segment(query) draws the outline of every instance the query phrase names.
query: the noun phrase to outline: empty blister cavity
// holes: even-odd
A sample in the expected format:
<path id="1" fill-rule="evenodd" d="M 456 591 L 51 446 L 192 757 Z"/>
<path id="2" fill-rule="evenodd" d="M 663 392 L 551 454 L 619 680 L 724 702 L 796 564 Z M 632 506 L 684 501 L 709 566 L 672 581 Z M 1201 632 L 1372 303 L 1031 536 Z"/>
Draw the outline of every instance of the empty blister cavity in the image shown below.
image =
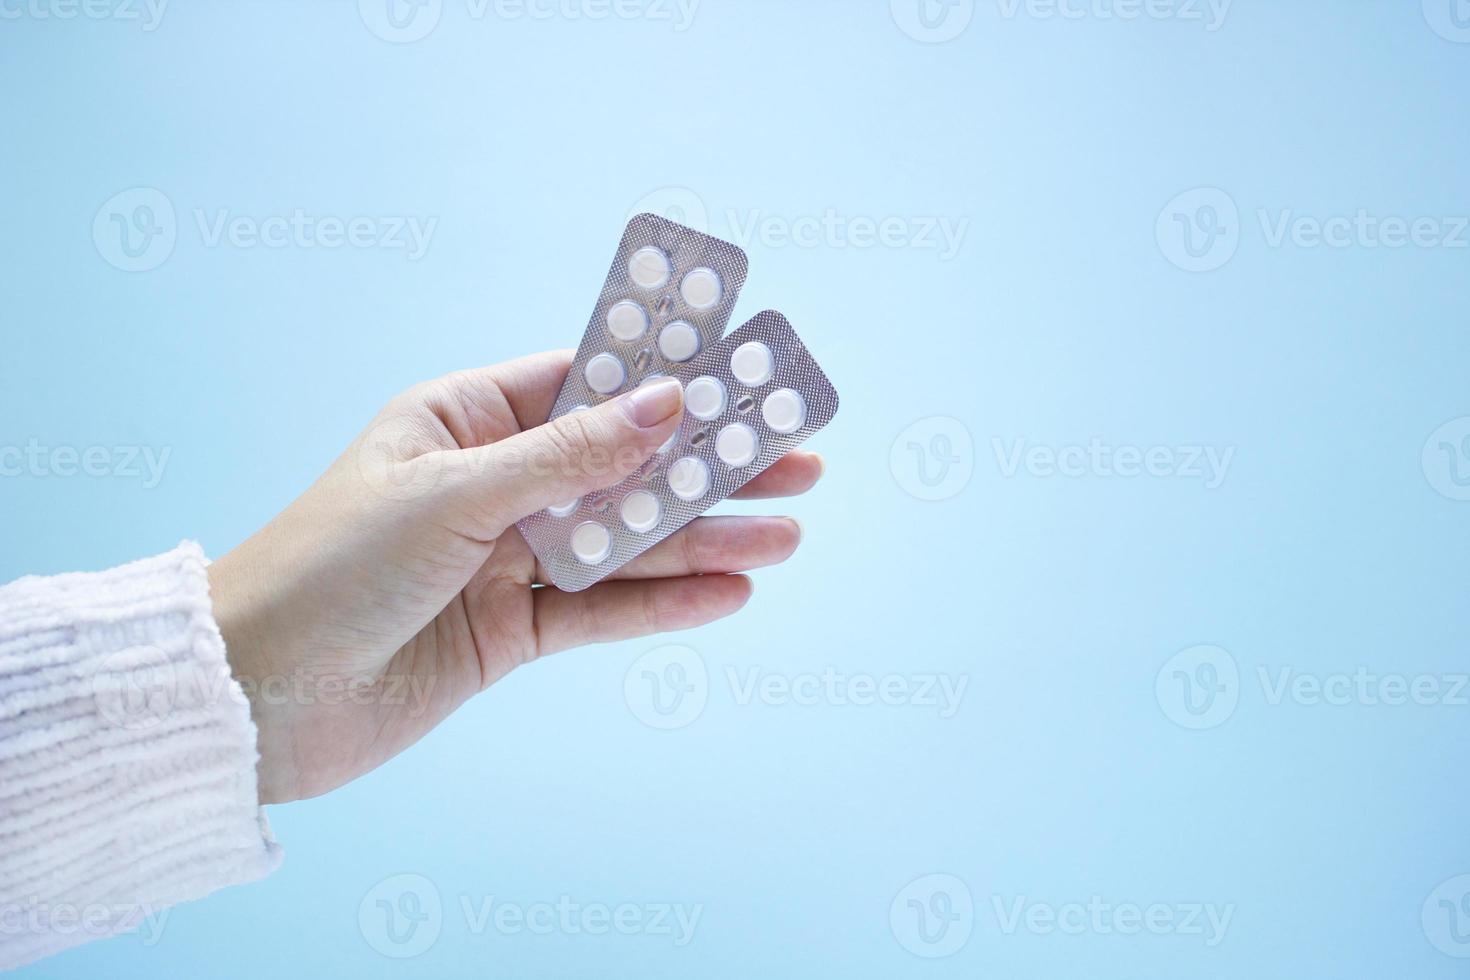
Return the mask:
<path id="1" fill-rule="evenodd" d="M 653 493 L 646 490 L 636 490 L 626 495 L 621 502 L 620 511 L 623 522 L 628 529 L 636 533 L 646 533 L 657 525 L 661 516 L 661 506 L 658 499 Z"/>
<path id="2" fill-rule="evenodd" d="M 686 274 L 680 284 L 680 294 L 688 305 L 697 310 L 705 310 L 716 306 L 721 299 L 723 290 L 718 274 L 708 267 L 700 267 L 692 270 Z"/>
<path id="3" fill-rule="evenodd" d="M 611 552 L 611 534 L 605 526 L 595 521 L 584 521 L 573 530 L 570 541 L 572 552 L 578 561 L 587 565 L 595 565 L 606 559 Z"/>
<path id="4" fill-rule="evenodd" d="M 581 498 L 579 497 L 566 502 L 551 505 L 547 507 L 547 512 L 554 517 L 560 518 L 568 516 L 576 511 L 581 502 Z"/>
<path id="5" fill-rule="evenodd" d="M 667 479 L 671 491 L 680 499 L 687 502 L 697 500 L 706 494 L 710 481 L 709 469 L 706 463 L 697 457 L 687 456 L 678 460 L 670 466 Z"/>
<path id="6" fill-rule="evenodd" d="M 608 309 L 606 320 L 608 332 L 619 341 L 630 342 L 638 339 L 647 331 L 649 323 L 648 315 L 642 306 L 632 301 L 624 300 L 614 304 Z"/>
<path id="7" fill-rule="evenodd" d="M 685 362 L 698 353 L 701 345 L 699 335 L 693 326 L 686 321 L 678 320 L 670 323 L 663 327 L 658 338 L 659 349 L 666 359 L 676 362 Z"/>
<path id="8" fill-rule="evenodd" d="M 760 445 L 753 429 L 743 423 L 732 423 L 722 428 L 716 437 L 715 444 L 716 453 L 723 462 L 732 467 L 744 467 L 755 459 Z"/>
<path id="9" fill-rule="evenodd" d="M 590 359 L 585 367 L 585 377 L 587 385 L 595 392 L 606 395 L 617 391 L 623 384 L 626 379 L 626 373 L 623 363 L 615 356 L 609 353 L 601 353 Z"/>
<path id="10" fill-rule="evenodd" d="M 757 387 L 768 381 L 773 373 L 774 361 L 770 348 L 758 341 L 750 341 L 739 346 L 731 356 L 730 367 L 732 373 L 738 381 L 749 387 Z"/>
<path id="11" fill-rule="evenodd" d="M 800 429 L 806 420 L 806 408 L 805 401 L 800 393 L 790 388 L 781 388 L 768 394 L 762 404 L 762 416 L 767 425 L 774 431 L 781 434 L 790 434 Z"/>
<path id="12" fill-rule="evenodd" d="M 668 282 L 671 274 L 671 266 L 668 256 L 660 249 L 654 246 L 644 246 L 635 251 L 629 261 L 629 277 L 637 286 L 647 289 L 660 288 Z"/>
<path id="13" fill-rule="evenodd" d="M 712 376 L 702 376 L 693 380 L 685 388 L 685 406 L 688 413 L 695 418 L 704 421 L 713 420 L 724 412 L 726 401 L 726 391 L 723 382 Z"/>

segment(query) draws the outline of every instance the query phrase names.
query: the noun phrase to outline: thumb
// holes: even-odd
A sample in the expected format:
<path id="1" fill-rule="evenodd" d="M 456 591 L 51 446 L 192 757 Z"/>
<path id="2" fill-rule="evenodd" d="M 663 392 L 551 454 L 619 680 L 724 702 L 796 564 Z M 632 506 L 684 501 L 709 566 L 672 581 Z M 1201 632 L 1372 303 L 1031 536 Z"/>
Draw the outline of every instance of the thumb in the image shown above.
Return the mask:
<path id="1" fill-rule="evenodd" d="M 449 468 L 460 476 L 448 489 L 480 533 L 491 537 L 531 513 L 616 484 L 638 470 L 673 434 L 683 415 L 683 388 L 675 378 L 659 378 L 594 408 L 571 412 L 545 424 L 483 447 L 459 451 L 467 465 Z"/>

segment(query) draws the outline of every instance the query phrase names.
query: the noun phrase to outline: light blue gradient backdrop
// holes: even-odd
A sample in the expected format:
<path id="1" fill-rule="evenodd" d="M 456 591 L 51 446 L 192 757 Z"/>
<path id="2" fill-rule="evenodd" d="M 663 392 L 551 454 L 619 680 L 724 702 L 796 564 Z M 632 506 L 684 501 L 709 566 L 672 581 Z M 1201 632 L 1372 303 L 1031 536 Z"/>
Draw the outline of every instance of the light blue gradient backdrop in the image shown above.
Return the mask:
<path id="1" fill-rule="evenodd" d="M 650 729 L 623 702 L 624 673 L 654 640 L 570 652 L 513 674 L 397 760 L 331 796 L 270 811 L 288 860 L 272 879 L 172 911 L 157 946 L 132 936 L 76 950 L 20 973 L 27 977 L 288 976 L 1455 977 L 1465 968 L 1430 944 L 1419 915 L 1433 888 L 1470 868 L 1465 781 L 1468 706 L 1272 703 L 1257 673 L 1451 675 L 1466 670 L 1469 504 L 1436 492 L 1419 456 L 1431 431 L 1470 412 L 1467 248 L 1272 247 L 1257 215 L 1447 217 L 1468 213 L 1470 48 L 1432 31 L 1418 3 L 1237 1 L 1217 32 L 1197 20 L 1046 17 L 982 1 L 962 35 L 936 45 L 906 35 L 883 3 L 701 2 L 686 32 L 663 20 L 470 17 L 463 2 L 446 0 L 438 28 L 416 44 L 379 40 L 350 3 L 171 4 L 156 31 L 119 21 L 0 20 L 0 331 L 0 445 L 168 447 L 164 479 L 14 476 L 0 479 L 0 577 L 105 567 L 197 537 L 214 556 L 229 550 L 300 493 L 395 391 L 438 373 L 577 342 L 630 207 L 659 187 L 694 189 L 719 236 L 754 213 L 782 228 L 805 216 L 969 222 L 953 258 L 925 248 L 748 241 L 751 272 L 734 322 L 770 306 L 786 312 L 843 394 L 841 415 L 811 443 L 830 463 L 818 491 L 777 507 L 804 520 L 807 540 L 792 563 L 756 574 L 755 598 L 738 617 L 682 636 L 710 668 L 709 706 L 684 729 Z M 459 899 L 528 902 L 703 903 L 694 942 L 677 949 L 668 937 L 472 933 Z M 410 262 L 402 250 L 206 247 L 194 213 L 264 216 L 437 216 L 428 254 Z M 968 677 L 961 710 L 946 720 L 931 706 L 737 704 L 725 668 Z M 991 440 L 1061 448 L 1096 438 L 1108 445 L 1235 448 L 1222 486 L 1179 477 L 1005 475 Z M 1085 902 L 1234 906 L 1223 943 L 1195 935 L 1003 932 L 992 904 Z M 950 959 L 916 959 L 889 930 L 889 905 L 909 880 L 936 871 L 963 878 L 977 906 L 972 936 Z M 178 245 L 158 269 L 127 274 L 103 261 L 90 230 L 103 201 L 133 186 L 160 188 L 178 211 Z M 445 903 L 440 938 L 417 959 L 380 957 L 358 929 L 359 900 L 400 871 L 426 875 Z M 1177 651 L 1209 642 L 1240 665 L 1239 706 L 1218 728 L 1186 731 L 1160 708 L 1154 676 Z M 890 470 L 890 444 L 926 416 L 957 417 L 973 437 L 973 480 L 948 501 L 915 500 Z M 1240 209 L 1235 257 L 1214 272 L 1183 272 L 1155 237 L 1155 218 L 1179 192 L 1220 187 Z"/>

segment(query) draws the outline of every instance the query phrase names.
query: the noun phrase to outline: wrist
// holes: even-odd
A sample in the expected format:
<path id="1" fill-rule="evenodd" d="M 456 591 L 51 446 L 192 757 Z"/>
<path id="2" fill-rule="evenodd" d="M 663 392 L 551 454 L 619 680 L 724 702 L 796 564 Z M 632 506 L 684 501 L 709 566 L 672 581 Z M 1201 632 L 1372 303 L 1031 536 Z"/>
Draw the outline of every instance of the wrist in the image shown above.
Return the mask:
<path id="1" fill-rule="evenodd" d="M 263 635 L 259 601 L 242 579 L 246 580 L 237 554 L 230 553 L 208 567 L 208 577 L 214 617 L 224 642 L 225 659 L 233 679 L 244 694 L 256 732 L 258 793 L 260 804 L 285 802 L 296 798 L 291 772 L 289 739 L 285 737 L 284 705 L 273 705 L 262 695 L 270 686 L 273 669 L 268 654 L 271 644 Z"/>

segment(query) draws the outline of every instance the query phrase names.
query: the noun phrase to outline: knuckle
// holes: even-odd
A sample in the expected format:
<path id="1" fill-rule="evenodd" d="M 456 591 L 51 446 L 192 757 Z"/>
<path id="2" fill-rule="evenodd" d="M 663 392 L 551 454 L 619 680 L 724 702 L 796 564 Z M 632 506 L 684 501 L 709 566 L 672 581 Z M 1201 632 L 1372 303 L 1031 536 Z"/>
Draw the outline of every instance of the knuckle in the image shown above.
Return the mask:
<path id="1" fill-rule="evenodd" d="M 667 617 L 663 604 L 659 597 L 659 589 L 649 587 L 644 589 L 642 597 L 643 615 L 647 627 L 654 632 L 659 632 L 663 630 Z"/>
<path id="2" fill-rule="evenodd" d="M 692 524 L 680 534 L 682 555 L 686 572 L 696 572 L 702 567 L 701 562 L 704 551 L 694 524 Z"/>

